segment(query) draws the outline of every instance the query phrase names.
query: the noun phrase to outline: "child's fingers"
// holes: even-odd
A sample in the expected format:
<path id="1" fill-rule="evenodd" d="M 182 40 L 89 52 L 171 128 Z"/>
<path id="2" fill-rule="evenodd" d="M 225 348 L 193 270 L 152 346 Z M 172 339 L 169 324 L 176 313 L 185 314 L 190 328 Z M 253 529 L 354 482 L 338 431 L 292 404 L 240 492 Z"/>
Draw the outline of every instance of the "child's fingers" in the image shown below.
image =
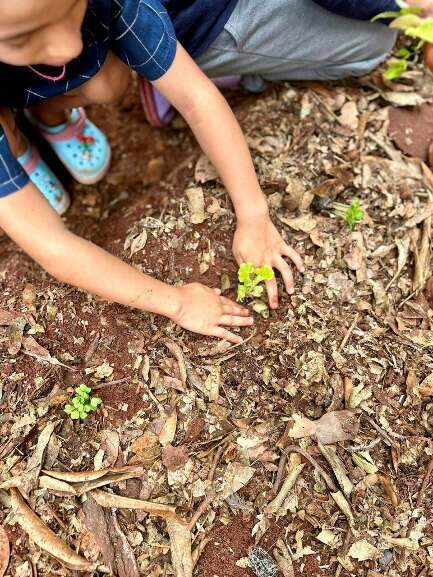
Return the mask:
<path id="1" fill-rule="evenodd" d="M 216 327 L 212 333 L 212 336 L 225 340 L 234 344 L 241 344 L 243 341 L 242 337 L 231 332 L 227 330 L 222 327 Z"/>
<path id="2" fill-rule="evenodd" d="M 293 248 L 286 244 L 283 245 L 282 253 L 283 255 L 289 257 L 295 265 L 299 272 L 303 273 L 304 271 L 305 273 L 305 267 L 302 259 L 300 255 Z"/>
<path id="3" fill-rule="evenodd" d="M 223 307 L 223 312 L 226 314 L 235 314 L 239 316 L 249 316 L 250 312 L 247 308 L 241 306 L 234 303 L 228 299 L 224 297 L 222 297 Z"/>
<path id="4" fill-rule="evenodd" d="M 254 321 L 252 317 L 245 317 L 228 314 L 223 314 L 219 323 L 226 326 L 238 327 L 251 326 Z"/>
<path id="5" fill-rule="evenodd" d="M 271 280 L 265 282 L 270 308 L 275 309 L 278 307 L 278 291 L 277 282 L 275 278 Z"/>
<path id="6" fill-rule="evenodd" d="M 294 294 L 294 281 L 292 272 L 290 267 L 284 258 L 280 257 L 275 265 L 281 274 L 285 285 L 286 291 L 290 294 Z"/>

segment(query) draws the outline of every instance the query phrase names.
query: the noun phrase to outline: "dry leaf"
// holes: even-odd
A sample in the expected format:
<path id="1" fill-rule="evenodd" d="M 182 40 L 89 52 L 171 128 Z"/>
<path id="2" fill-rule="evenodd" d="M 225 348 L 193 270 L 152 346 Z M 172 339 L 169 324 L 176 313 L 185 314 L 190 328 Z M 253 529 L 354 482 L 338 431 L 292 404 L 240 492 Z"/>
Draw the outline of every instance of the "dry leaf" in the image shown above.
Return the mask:
<path id="1" fill-rule="evenodd" d="M 221 488 L 222 498 L 226 498 L 230 495 L 236 492 L 249 483 L 255 472 L 256 471 L 252 468 L 237 462 L 229 463 L 224 474 L 222 486 Z"/>
<path id="2" fill-rule="evenodd" d="M 89 493 L 99 505 L 105 508 L 114 508 L 136 510 L 141 510 L 153 516 L 157 516 L 167 518 L 175 516 L 176 512 L 175 507 L 128 497 L 125 497 L 99 490 L 94 490 Z"/>
<path id="3" fill-rule="evenodd" d="M 433 396 L 433 373 L 432 373 L 426 377 L 419 385 L 415 385 L 413 389 L 413 392 L 417 395 L 421 397 L 429 397 Z"/>
<path id="4" fill-rule="evenodd" d="M 64 481 L 50 477 L 48 475 L 44 475 L 39 478 L 39 487 L 51 491 L 56 494 L 63 495 L 67 495 L 76 496 L 77 492 L 72 485 Z"/>
<path id="5" fill-rule="evenodd" d="M 219 397 L 219 391 L 221 380 L 221 369 L 220 365 L 212 365 L 210 368 L 210 373 L 205 381 L 204 386 L 208 394 L 209 401 L 217 401 Z"/>
<path id="6" fill-rule="evenodd" d="M 363 561 L 376 559 L 379 555 L 379 552 L 377 548 L 369 543 L 367 540 L 363 539 L 352 544 L 347 554 L 352 558 L 356 559 L 359 561 Z"/>
<path id="7" fill-rule="evenodd" d="M 167 528 L 170 538 L 172 563 L 176 577 L 192 577 L 193 573 L 193 564 L 191 548 L 191 532 L 187 523 L 182 520 L 177 518 L 167 519 Z"/>
<path id="8" fill-rule="evenodd" d="M 186 385 L 187 377 L 187 369 L 183 352 L 179 345 L 173 341 L 169 339 L 164 339 L 163 342 L 164 344 L 173 355 L 178 362 L 180 378 L 184 386 Z"/>
<path id="9" fill-rule="evenodd" d="M 305 465 L 301 463 L 301 458 L 297 453 L 292 453 L 289 458 L 289 464 L 287 477 L 284 482 L 278 494 L 273 501 L 272 500 L 265 509 L 266 513 L 278 514 L 286 498 L 296 482 Z"/>
<path id="10" fill-rule="evenodd" d="M 83 571 L 90 571 L 94 570 L 93 564 L 77 554 L 52 531 L 30 508 L 25 502 L 18 490 L 15 488 L 11 488 L 11 505 L 17 521 L 21 527 L 40 548 L 59 560 L 67 567 L 74 570 Z"/>
<path id="11" fill-rule="evenodd" d="M 174 447 L 170 444 L 169 444 L 164 447 L 162 454 L 162 460 L 165 467 L 170 471 L 175 471 L 184 467 L 189 458 L 187 450 L 184 446 Z"/>
<path id="12" fill-rule="evenodd" d="M 124 243 L 124 251 L 130 249 L 131 256 L 144 249 L 146 245 L 148 237 L 147 226 L 148 228 L 148 223 L 147 219 L 142 219 L 135 223 L 128 233 Z"/>
<path id="13" fill-rule="evenodd" d="M 345 410 L 340 411 L 333 411 L 325 414 L 315 422 L 303 416 L 299 415 L 293 415 L 294 423 L 288 432 L 289 436 L 296 439 L 313 436 L 324 445 L 351 440 L 356 436 L 359 430 L 359 420 L 353 412 Z"/>
<path id="14" fill-rule="evenodd" d="M 349 498 L 351 493 L 353 489 L 353 485 L 348 476 L 347 471 L 336 453 L 335 449 L 329 445 L 325 447 L 322 443 L 318 442 L 319 449 L 331 467 L 338 482 L 346 497 Z"/>
<path id="15" fill-rule="evenodd" d="M 339 120 L 342 125 L 352 129 L 352 130 L 356 130 L 358 128 L 359 120 L 359 114 L 356 103 L 352 100 L 350 100 L 345 103 L 341 109 L 341 113 L 339 119 Z"/>
<path id="16" fill-rule="evenodd" d="M 204 184 L 208 182 L 213 181 L 218 179 L 218 173 L 215 168 L 206 155 L 202 154 L 196 164 L 194 177 L 196 182 L 200 184 Z"/>
<path id="17" fill-rule="evenodd" d="M 382 97 L 389 102 L 395 106 L 402 107 L 410 106 L 409 107 L 417 106 L 425 102 L 424 98 L 415 92 L 398 92 L 386 91 L 381 93 Z"/>
<path id="18" fill-rule="evenodd" d="M 139 572 L 134 553 L 132 548 L 118 524 L 116 513 L 110 509 L 103 509 L 90 494 L 84 504 L 83 508 L 85 515 L 85 523 L 87 527 L 92 533 L 95 540 L 102 554 L 105 563 L 116 577 L 139 577 Z"/>
<path id="19" fill-rule="evenodd" d="M 189 204 L 190 216 L 190 220 L 192 224 L 200 224 L 204 222 L 206 217 L 205 212 L 203 189 L 200 187 L 193 187 L 186 190 L 186 194 L 188 199 Z"/>
<path id="20" fill-rule="evenodd" d="M 0 577 L 4 576 L 8 567 L 10 558 L 10 549 L 9 540 L 6 532 L 4 528 L 0 524 Z"/>
<path id="21" fill-rule="evenodd" d="M 177 413 L 174 409 L 171 414 L 167 416 L 166 420 L 161 431 L 158 436 L 159 442 L 163 447 L 173 442 L 176 435 L 177 421 Z"/>
<path id="22" fill-rule="evenodd" d="M 296 231 L 300 231 L 308 234 L 312 232 L 316 228 L 317 224 L 316 220 L 310 215 L 305 215 L 296 218 L 290 219 L 284 218 L 286 217 L 279 216 L 279 220 L 284 224 L 285 224 L 291 228 Z"/>

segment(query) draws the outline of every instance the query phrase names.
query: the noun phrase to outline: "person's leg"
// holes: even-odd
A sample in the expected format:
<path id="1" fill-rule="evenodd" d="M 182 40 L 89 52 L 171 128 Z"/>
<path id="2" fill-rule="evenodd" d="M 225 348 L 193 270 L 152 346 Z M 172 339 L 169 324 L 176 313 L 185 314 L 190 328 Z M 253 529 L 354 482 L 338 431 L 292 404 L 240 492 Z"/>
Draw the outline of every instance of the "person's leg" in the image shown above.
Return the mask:
<path id="1" fill-rule="evenodd" d="M 54 126 L 64 122 L 67 118 L 67 111 L 73 108 L 85 106 L 92 104 L 109 104 L 118 102 L 124 95 L 127 90 L 130 78 L 130 69 L 122 62 L 110 51 L 103 65 L 97 74 L 78 88 L 70 92 L 65 94 L 40 103 L 32 108 L 32 113 L 39 121 L 48 126 Z"/>
<path id="2" fill-rule="evenodd" d="M 59 214 L 63 214 L 69 206 L 70 202 L 70 197 L 56 176 L 41 158 L 36 148 L 32 146 L 16 125 L 14 113 L 9 108 L 0 108 L 0 126 L 3 131 L 8 143 L 11 152 L 21 165 L 24 171 L 33 183 L 45 197 L 51 205 Z"/>
<path id="3" fill-rule="evenodd" d="M 117 102 L 125 93 L 129 84 L 130 71 L 114 54 L 109 53 L 104 64 L 98 73 L 84 84 L 75 90 L 42 103 L 34 107 L 26 113 L 28 120 L 35 125 L 43 137 L 48 141 L 60 160 L 75 179 L 82 184 L 94 184 L 103 178 L 109 167 L 111 156 L 110 147 L 104 134 L 87 118 L 83 107 L 90 104 L 107 104 Z"/>
<path id="4" fill-rule="evenodd" d="M 237 5 L 223 32 L 205 54 L 198 58 L 197 62 L 207 75 L 212 77 L 233 74 L 241 74 L 247 87 L 260 89 L 265 81 L 304 80 L 314 79 L 323 80 L 363 75 L 369 72 L 386 59 L 396 40 L 396 32 L 382 25 L 345 18 L 334 14 L 322 8 L 310 0 L 275 0 L 271 3 L 260 0 L 239 0 Z"/>

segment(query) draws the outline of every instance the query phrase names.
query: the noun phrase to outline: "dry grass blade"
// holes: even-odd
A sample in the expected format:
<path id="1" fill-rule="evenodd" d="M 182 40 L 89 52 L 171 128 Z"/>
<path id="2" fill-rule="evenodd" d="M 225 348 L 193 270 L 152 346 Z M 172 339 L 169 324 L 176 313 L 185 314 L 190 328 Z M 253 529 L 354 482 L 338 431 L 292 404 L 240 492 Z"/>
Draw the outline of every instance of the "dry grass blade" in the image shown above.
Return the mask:
<path id="1" fill-rule="evenodd" d="M 193 563 L 191 547 L 191 532 L 187 523 L 178 518 L 167 519 L 167 527 L 170 538 L 172 562 L 176 577 L 192 577 L 193 573 Z"/>
<path id="2" fill-rule="evenodd" d="M 79 571 L 92 571 L 94 568 L 93 564 L 77 554 L 52 531 L 36 514 L 26 503 L 20 493 L 16 488 L 11 488 L 11 505 L 17 521 L 21 527 L 39 547 L 60 561 L 68 568 Z"/>
<path id="3" fill-rule="evenodd" d="M 0 577 L 4 576 L 8 567 L 10 558 L 10 546 L 8 537 L 6 532 L 4 528 L 0 524 Z"/>
<path id="4" fill-rule="evenodd" d="M 150 515 L 159 517 L 168 518 L 176 516 L 176 508 L 171 506 L 142 500 L 133 498 L 125 497 L 99 490 L 94 490 L 90 493 L 97 503 L 104 508 L 114 508 L 138 510 L 144 511 Z"/>

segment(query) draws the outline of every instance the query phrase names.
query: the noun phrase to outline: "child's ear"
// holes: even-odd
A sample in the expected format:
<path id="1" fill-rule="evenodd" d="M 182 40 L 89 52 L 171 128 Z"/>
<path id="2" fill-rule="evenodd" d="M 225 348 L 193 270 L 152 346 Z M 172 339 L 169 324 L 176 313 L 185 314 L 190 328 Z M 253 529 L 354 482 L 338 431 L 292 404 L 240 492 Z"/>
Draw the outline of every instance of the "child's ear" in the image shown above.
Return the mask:
<path id="1" fill-rule="evenodd" d="M 424 47 L 424 58 L 426 66 L 433 72 L 433 44 L 426 43 Z"/>

